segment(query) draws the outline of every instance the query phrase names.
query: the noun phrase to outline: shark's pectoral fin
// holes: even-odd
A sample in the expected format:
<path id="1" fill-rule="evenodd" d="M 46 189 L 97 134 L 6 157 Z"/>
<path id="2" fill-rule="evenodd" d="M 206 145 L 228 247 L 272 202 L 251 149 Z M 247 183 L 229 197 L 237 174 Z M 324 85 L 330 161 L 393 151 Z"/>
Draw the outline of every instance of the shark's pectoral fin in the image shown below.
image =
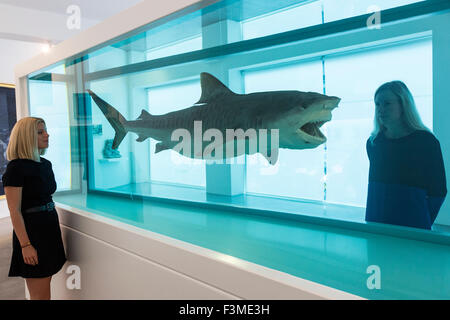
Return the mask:
<path id="1" fill-rule="evenodd" d="M 155 149 L 155 154 L 160 152 L 164 150 L 170 149 L 170 147 L 166 145 L 161 142 L 160 142 L 156 144 Z"/>
<path id="2" fill-rule="evenodd" d="M 136 140 L 137 142 L 141 142 L 147 140 L 145 139 L 149 138 L 149 136 L 143 135 L 139 135 L 139 136 Z"/>

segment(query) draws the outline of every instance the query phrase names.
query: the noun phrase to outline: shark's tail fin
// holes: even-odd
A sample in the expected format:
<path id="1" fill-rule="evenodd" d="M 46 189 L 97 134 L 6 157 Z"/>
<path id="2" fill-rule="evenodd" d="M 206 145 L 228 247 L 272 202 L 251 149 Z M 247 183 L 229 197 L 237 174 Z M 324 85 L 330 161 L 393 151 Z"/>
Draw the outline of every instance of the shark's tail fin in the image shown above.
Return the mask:
<path id="1" fill-rule="evenodd" d="M 117 149 L 127 133 L 127 131 L 124 127 L 124 125 L 127 121 L 120 113 L 120 112 L 113 107 L 90 90 L 87 90 L 90 95 L 98 106 L 109 122 L 115 131 L 115 135 L 112 147 L 112 149 Z"/>

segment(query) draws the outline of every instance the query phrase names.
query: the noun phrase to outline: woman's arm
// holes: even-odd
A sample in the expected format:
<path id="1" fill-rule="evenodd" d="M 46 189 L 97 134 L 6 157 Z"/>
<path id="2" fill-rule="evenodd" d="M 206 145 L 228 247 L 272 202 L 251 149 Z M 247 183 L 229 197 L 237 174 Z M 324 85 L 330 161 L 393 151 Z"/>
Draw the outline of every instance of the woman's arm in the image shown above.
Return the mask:
<path id="1" fill-rule="evenodd" d="M 446 177 L 445 169 L 443 160 L 442 153 L 438 139 L 433 144 L 429 144 L 432 146 L 428 155 L 429 159 L 428 168 L 428 176 L 429 180 L 427 194 L 428 205 L 430 213 L 431 222 L 434 223 L 435 220 L 447 194 Z"/>
<path id="2" fill-rule="evenodd" d="M 26 264 L 34 265 L 38 264 L 38 260 L 37 253 L 32 244 L 28 245 L 30 241 L 26 230 L 24 221 L 21 212 L 22 187 L 4 187 L 4 189 L 14 231 L 19 241 L 22 248 L 22 253 L 24 260 Z"/>
<path id="3" fill-rule="evenodd" d="M 22 187 L 5 187 L 4 189 L 10 214 L 10 215 L 14 230 L 18 238 L 20 243 L 22 246 L 28 243 L 29 241 L 25 226 L 21 212 Z"/>

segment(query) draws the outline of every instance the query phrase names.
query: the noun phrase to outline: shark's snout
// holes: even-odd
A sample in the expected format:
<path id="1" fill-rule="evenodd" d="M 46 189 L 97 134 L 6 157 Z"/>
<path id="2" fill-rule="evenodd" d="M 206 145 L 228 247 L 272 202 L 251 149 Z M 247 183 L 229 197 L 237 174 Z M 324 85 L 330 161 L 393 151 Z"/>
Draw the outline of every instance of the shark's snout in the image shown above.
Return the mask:
<path id="1" fill-rule="evenodd" d="M 334 97 L 329 97 L 329 98 L 325 103 L 325 108 L 329 109 L 333 109 L 337 107 L 341 100 L 341 98 L 332 96 Z"/>

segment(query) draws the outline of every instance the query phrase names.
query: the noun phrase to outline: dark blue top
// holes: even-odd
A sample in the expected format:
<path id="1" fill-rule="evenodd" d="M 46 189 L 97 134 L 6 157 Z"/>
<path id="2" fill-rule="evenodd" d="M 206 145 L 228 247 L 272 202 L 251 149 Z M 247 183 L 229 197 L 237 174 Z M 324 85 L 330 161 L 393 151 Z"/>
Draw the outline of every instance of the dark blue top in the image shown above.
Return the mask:
<path id="1" fill-rule="evenodd" d="M 417 130 L 407 136 L 395 139 L 386 138 L 381 131 L 372 143 L 368 138 L 366 145 L 367 152 L 370 162 L 368 192 L 366 211 L 366 221 L 378 222 L 419 228 L 430 229 L 435 220 L 447 193 L 445 172 L 441 150 L 439 142 L 431 132 L 421 130 Z"/>

